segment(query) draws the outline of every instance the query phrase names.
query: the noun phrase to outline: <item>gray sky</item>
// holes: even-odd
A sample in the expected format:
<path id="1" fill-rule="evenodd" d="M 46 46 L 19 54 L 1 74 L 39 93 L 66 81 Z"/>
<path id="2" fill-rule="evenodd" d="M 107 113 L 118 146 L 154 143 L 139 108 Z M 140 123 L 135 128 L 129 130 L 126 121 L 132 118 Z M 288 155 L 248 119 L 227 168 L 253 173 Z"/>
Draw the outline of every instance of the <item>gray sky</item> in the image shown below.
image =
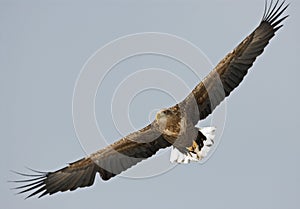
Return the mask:
<path id="1" fill-rule="evenodd" d="M 245 1 L 222 0 L 214 1 L 97 1 L 43 1 L 0 0 L 0 33 L 1 105 L 0 112 L 1 134 L 1 204 L 2 208 L 57 208 L 70 207 L 74 209 L 86 207 L 91 208 L 152 208 L 157 207 L 176 208 L 188 207 L 209 208 L 299 208 L 300 166 L 299 138 L 297 134 L 300 102 L 299 95 L 299 43 L 296 38 L 300 37 L 299 17 L 300 1 L 290 0 L 291 5 L 287 12 L 290 16 L 262 55 L 255 63 L 242 85 L 227 100 L 227 114 L 222 140 L 214 154 L 205 164 L 193 164 L 185 166 L 179 166 L 162 175 L 151 178 L 137 180 L 117 177 L 108 182 L 102 182 L 98 177 L 93 187 L 55 195 L 39 199 L 34 198 L 24 201 L 24 195 L 16 196 L 9 188 L 14 186 L 6 181 L 19 178 L 8 170 L 26 171 L 25 166 L 40 170 L 52 171 L 80 158 L 85 154 L 76 137 L 72 116 L 72 99 L 75 82 L 84 63 L 95 51 L 110 41 L 128 34 L 144 32 L 161 32 L 173 34 L 191 42 L 201 49 L 214 65 L 230 51 L 259 24 L 265 2 L 261 0 Z M 131 66 L 136 68 L 146 61 L 150 68 L 152 59 L 155 67 L 168 66 L 168 60 L 146 58 L 118 66 L 119 68 Z M 109 142 L 117 140 L 115 131 L 105 130 Z M 132 115 L 149 115 L 138 108 Z M 101 99 L 96 98 L 96 103 L 100 107 Z M 162 107 L 172 100 L 165 99 Z M 97 120 L 101 122 L 101 115 L 97 114 Z"/>

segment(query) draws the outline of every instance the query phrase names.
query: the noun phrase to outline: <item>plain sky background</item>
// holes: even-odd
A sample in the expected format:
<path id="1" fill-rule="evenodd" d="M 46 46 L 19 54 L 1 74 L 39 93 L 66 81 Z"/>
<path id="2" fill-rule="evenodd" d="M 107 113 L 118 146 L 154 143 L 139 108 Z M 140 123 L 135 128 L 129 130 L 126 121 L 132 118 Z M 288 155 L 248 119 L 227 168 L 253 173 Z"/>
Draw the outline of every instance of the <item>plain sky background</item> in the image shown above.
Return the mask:
<path id="1" fill-rule="evenodd" d="M 0 114 L 1 162 L 0 179 L 1 185 L 0 190 L 1 208 L 73 208 L 121 208 L 125 209 L 182 208 L 203 208 L 208 209 L 233 208 L 268 208 L 300 208 L 300 155 L 299 120 L 300 112 L 299 85 L 300 19 L 300 1 L 290 0 L 291 5 L 286 13 L 292 15 L 285 22 L 285 26 L 276 34 L 262 56 L 257 60 L 241 86 L 227 100 L 227 114 L 225 128 L 220 145 L 212 157 L 204 165 L 194 164 L 178 167 L 158 177 L 136 180 L 117 177 L 108 182 L 102 182 L 98 177 L 93 187 L 38 199 L 34 198 L 24 201 L 24 195 L 14 195 L 14 191 L 9 189 L 15 185 L 6 182 L 19 178 L 9 170 L 26 171 L 24 165 L 41 170 L 54 170 L 85 155 L 76 137 L 72 121 L 72 98 L 74 86 L 78 75 L 85 61 L 99 48 L 110 41 L 128 34 L 144 32 L 161 32 L 173 34 L 188 40 L 200 48 L 210 59 L 214 65 L 230 51 L 257 26 L 262 16 L 264 5 L 264 0 L 171 1 L 157 0 L 116 1 L 78 1 L 54 0 L 42 1 L 0 0 L 0 67 L 1 71 L 0 82 L 1 103 Z M 142 111 L 134 114 L 149 116 Z M 117 140 L 111 135 L 111 141 Z M 155 67 L 161 61 L 156 61 Z"/>

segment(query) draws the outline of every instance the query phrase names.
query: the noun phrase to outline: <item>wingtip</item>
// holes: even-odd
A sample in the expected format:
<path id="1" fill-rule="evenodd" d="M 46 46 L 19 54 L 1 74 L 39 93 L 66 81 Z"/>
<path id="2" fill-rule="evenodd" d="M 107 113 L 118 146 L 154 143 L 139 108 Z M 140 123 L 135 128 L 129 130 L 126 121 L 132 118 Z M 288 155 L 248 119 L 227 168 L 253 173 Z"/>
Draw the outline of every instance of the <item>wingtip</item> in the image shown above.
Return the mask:
<path id="1" fill-rule="evenodd" d="M 28 196 L 24 198 L 27 199 L 43 191 L 44 191 L 44 181 L 46 177 L 47 179 L 47 172 L 43 172 L 39 171 L 26 167 L 29 170 L 35 173 L 36 174 L 31 174 L 23 173 L 12 170 L 9 170 L 13 173 L 26 178 L 22 180 L 7 181 L 13 183 L 22 184 L 23 182 L 23 185 L 12 188 L 9 189 L 13 190 L 18 190 L 20 191 L 14 194 L 17 195 L 18 195 L 29 192 L 29 191 L 37 189 L 37 190 L 28 195 Z"/>
<path id="2" fill-rule="evenodd" d="M 277 0 L 275 4 L 274 5 L 273 0 L 271 0 L 270 4 L 268 4 L 268 0 L 265 0 L 265 6 L 262 19 L 261 18 L 261 22 L 268 22 L 272 24 L 277 20 L 279 16 L 281 16 L 284 11 L 289 7 L 290 3 L 286 4 L 286 1 L 284 0 L 278 5 L 280 1 L 281 0 Z"/>

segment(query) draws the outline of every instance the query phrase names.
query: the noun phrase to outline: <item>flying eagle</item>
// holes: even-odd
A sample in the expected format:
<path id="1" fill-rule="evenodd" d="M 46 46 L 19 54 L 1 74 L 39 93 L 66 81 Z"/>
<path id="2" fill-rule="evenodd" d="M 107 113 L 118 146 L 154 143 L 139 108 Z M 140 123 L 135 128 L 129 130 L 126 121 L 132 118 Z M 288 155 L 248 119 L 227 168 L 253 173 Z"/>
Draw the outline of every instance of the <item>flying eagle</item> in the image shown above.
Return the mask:
<path id="1" fill-rule="evenodd" d="M 13 182 L 26 184 L 15 188 L 21 190 L 19 193 L 31 192 L 27 198 L 36 195 L 40 197 L 48 194 L 51 195 L 60 191 L 62 192 L 75 190 L 80 187 L 87 187 L 92 185 L 98 172 L 103 180 L 108 180 L 135 165 L 143 160 L 153 156 L 158 150 L 172 146 L 171 161 L 173 162 L 184 163 L 201 160 L 207 153 L 210 147 L 213 143 L 214 132 L 214 128 L 208 128 L 200 129 L 195 127 L 199 120 L 205 119 L 241 82 L 256 59 L 263 51 L 277 30 L 282 27 L 281 22 L 289 16 L 281 16 L 288 6 L 285 2 L 279 3 L 279 0 L 275 4 L 272 0 L 270 4 L 266 2 L 263 17 L 258 27 L 248 36 L 231 52 L 223 59 L 216 66 L 192 91 L 184 100 L 172 107 L 160 110 L 156 115 L 155 120 L 150 124 L 141 130 L 137 131 L 102 149 L 59 170 L 52 172 L 39 172 L 33 175 L 17 173 L 30 178 L 29 179 Z"/>

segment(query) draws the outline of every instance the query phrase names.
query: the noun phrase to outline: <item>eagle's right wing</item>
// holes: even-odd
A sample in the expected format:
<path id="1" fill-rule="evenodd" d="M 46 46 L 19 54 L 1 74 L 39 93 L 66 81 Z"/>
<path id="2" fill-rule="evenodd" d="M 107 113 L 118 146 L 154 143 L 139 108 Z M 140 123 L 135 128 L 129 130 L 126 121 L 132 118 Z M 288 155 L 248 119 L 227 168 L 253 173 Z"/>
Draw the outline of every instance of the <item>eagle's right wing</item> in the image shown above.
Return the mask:
<path id="1" fill-rule="evenodd" d="M 139 162 L 154 155 L 159 149 L 171 146 L 152 125 L 148 125 L 148 126 L 127 136 L 111 145 L 87 157 L 70 164 L 64 168 L 58 170 L 54 172 L 39 172 L 35 175 L 31 175 L 19 173 L 18 174 L 29 177 L 29 179 L 17 181 L 13 182 L 20 183 L 25 183 L 25 184 L 14 189 L 21 189 L 21 193 L 33 191 L 28 197 L 29 197 L 39 194 L 39 197 L 49 194 L 53 194 L 60 191 L 62 192 L 70 190 L 71 191 L 81 187 L 91 186 L 94 181 L 96 173 L 98 172 L 103 180 L 107 180 L 135 165 Z"/>
<path id="2" fill-rule="evenodd" d="M 231 52 L 222 60 L 219 63 L 204 79 L 201 83 L 198 84 L 185 100 L 179 104 L 180 108 L 183 108 L 189 118 L 195 126 L 198 121 L 207 117 L 215 108 L 218 105 L 241 83 L 248 70 L 253 64 L 256 59 L 263 51 L 277 30 L 283 26 L 279 24 L 288 16 L 281 17 L 282 13 L 287 9 L 288 5 L 284 6 L 284 1 L 278 6 L 279 0 L 272 6 L 273 0 L 272 1 L 268 8 L 267 3 L 266 3 L 264 15 L 259 26 L 248 36 Z"/>

